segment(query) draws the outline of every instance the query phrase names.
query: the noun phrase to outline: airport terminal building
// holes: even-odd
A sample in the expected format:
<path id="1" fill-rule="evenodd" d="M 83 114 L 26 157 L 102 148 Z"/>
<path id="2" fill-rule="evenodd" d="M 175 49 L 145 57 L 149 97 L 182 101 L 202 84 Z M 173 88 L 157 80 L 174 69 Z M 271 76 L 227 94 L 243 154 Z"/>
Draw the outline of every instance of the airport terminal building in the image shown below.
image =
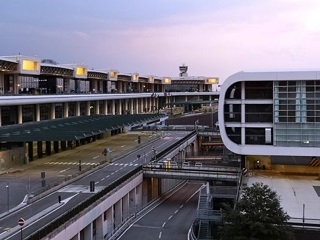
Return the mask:
<path id="1" fill-rule="evenodd" d="M 295 158 L 295 164 L 306 165 L 317 158 L 319 156 L 320 136 L 320 71 L 293 71 L 271 72 L 249 72 L 243 71 L 230 76 L 223 84 L 221 88 L 219 102 L 219 126 L 222 139 L 227 148 L 236 153 L 246 156 L 268 156 L 261 162 L 251 161 L 247 161 L 247 166 L 252 169 L 258 163 L 269 169 L 272 158 L 280 157 Z M 315 163 L 319 164 L 318 159 Z"/>

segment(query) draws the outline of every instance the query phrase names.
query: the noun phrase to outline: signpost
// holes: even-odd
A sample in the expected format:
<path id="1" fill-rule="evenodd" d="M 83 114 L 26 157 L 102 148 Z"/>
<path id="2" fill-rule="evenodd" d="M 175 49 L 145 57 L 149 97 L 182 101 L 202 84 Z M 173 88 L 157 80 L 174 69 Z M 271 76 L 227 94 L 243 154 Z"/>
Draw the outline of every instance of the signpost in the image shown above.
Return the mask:
<path id="1" fill-rule="evenodd" d="M 23 239 L 23 237 L 22 230 L 25 223 L 25 220 L 22 218 L 21 217 L 18 221 L 19 226 L 21 227 L 21 232 L 20 230 L 21 234 L 21 240 Z"/>

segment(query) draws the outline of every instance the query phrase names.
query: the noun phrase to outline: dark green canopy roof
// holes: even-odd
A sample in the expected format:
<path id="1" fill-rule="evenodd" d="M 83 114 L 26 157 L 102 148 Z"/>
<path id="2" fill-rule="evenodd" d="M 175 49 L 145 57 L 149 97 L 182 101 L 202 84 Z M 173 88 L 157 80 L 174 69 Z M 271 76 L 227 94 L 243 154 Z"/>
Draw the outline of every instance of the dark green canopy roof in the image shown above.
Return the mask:
<path id="1" fill-rule="evenodd" d="M 131 115 L 104 115 L 84 116 L 72 117 L 28 123 L 4 126 L 0 127 L 0 142 L 20 142 L 43 141 L 73 141 L 89 137 L 115 129 L 126 127 L 131 127 L 158 120 L 166 115 L 158 114 L 135 114 Z"/>

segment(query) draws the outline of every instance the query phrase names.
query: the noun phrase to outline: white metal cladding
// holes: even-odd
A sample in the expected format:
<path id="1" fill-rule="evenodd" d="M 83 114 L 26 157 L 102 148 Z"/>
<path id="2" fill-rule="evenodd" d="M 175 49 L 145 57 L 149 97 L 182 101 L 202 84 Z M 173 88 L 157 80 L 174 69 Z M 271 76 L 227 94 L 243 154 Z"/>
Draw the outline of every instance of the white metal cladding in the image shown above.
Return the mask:
<path id="1" fill-rule="evenodd" d="M 226 93 L 230 86 L 238 82 L 261 81 L 297 81 L 320 80 L 320 70 L 314 70 L 312 71 L 304 70 L 302 71 L 297 71 L 257 72 L 244 72 L 246 71 L 239 72 L 231 76 L 225 80 L 221 87 L 219 100 L 218 115 L 218 119 L 221 137 L 225 145 L 229 150 L 238 154 L 247 155 L 262 155 L 295 156 L 320 156 L 319 148 L 315 147 L 289 147 L 270 145 L 259 145 L 237 144 L 230 140 L 227 134 L 226 129 L 227 124 L 224 118 L 224 108 L 226 101 Z M 246 123 L 239 123 L 240 127 L 244 128 Z M 243 100 L 241 100 L 241 104 L 245 104 Z"/>

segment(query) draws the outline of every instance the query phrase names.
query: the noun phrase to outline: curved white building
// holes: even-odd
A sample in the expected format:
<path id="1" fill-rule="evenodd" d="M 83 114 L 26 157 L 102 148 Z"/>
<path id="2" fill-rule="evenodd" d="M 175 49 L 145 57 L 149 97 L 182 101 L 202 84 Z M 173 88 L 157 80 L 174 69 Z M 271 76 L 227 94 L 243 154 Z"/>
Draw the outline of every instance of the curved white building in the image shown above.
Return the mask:
<path id="1" fill-rule="evenodd" d="M 293 71 L 271 72 L 249 72 L 243 71 L 235 74 L 226 79 L 221 88 L 219 102 L 219 125 L 222 139 L 227 148 L 233 152 L 243 155 L 289 156 L 304 156 L 309 158 L 320 155 L 320 71 Z"/>

